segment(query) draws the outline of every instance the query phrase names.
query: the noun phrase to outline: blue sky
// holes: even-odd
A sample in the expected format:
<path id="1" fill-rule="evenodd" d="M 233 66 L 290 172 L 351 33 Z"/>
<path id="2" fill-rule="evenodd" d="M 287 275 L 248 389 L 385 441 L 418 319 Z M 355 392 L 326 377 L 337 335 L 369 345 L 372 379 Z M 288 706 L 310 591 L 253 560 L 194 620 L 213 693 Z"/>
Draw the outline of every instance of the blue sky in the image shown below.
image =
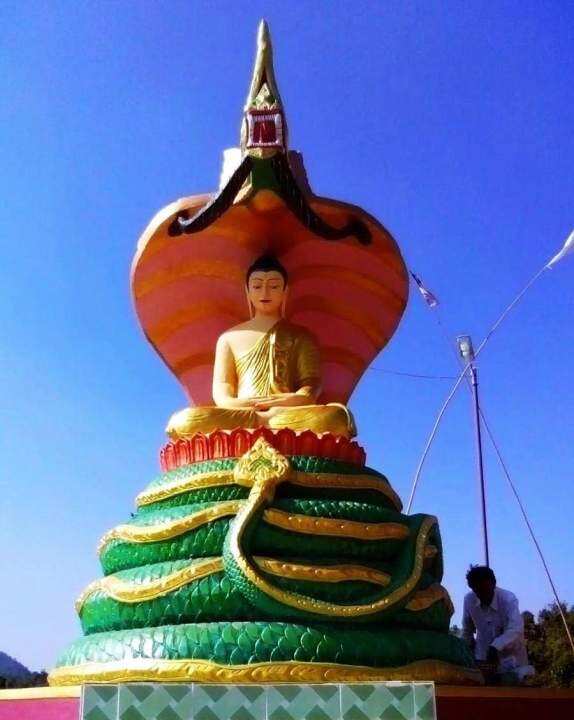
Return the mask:
<path id="1" fill-rule="evenodd" d="M 0 11 L 1 62 L 0 345 L 0 548 L 0 648 L 34 668 L 52 665 L 59 650 L 80 633 L 72 602 L 86 584 L 100 575 L 95 550 L 100 535 L 129 516 L 135 495 L 154 477 L 166 418 L 184 403 L 183 393 L 143 338 L 131 307 L 127 274 L 138 236 L 157 209 L 180 196 L 216 189 L 223 149 L 237 144 L 241 109 L 249 85 L 258 19 L 267 17 L 274 38 L 276 74 L 288 115 L 291 147 L 303 151 L 310 180 L 316 193 L 359 204 L 379 218 L 395 235 L 409 264 L 441 300 L 441 318 L 450 335 L 471 332 L 477 341 L 518 290 L 558 248 L 574 225 L 572 169 L 574 165 L 574 6 L 563 2 L 264 2 L 4 2 Z M 574 258 L 569 258 L 542 277 L 479 359 L 483 406 L 537 530 L 562 598 L 574 603 L 571 551 L 572 481 L 574 473 L 572 348 L 574 344 Z M 384 371 L 452 376 L 455 363 L 431 313 L 414 292 L 399 332 L 364 377 L 351 402 L 371 465 L 385 472 L 404 501 L 428 433 L 450 385 L 449 381 L 408 378 Z M 445 550 L 446 582 L 460 614 L 467 564 L 482 559 L 469 394 L 463 387 L 446 417 L 424 472 L 414 510 L 439 515 Z M 501 585 L 517 592 L 522 607 L 536 611 L 552 600 L 542 569 L 490 449 L 486 456 L 492 562 Z"/>

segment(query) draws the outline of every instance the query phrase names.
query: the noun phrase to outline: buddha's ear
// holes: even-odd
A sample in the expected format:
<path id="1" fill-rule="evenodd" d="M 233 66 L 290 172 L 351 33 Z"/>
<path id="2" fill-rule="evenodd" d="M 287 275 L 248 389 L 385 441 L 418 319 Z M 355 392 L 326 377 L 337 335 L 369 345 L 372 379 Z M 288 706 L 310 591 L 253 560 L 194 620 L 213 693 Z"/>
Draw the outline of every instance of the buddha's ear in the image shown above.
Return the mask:
<path id="1" fill-rule="evenodd" d="M 253 320 L 254 314 L 254 309 L 249 297 L 249 292 L 248 287 L 249 286 L 245 285 L 245 293 L 246 301 L 248 306 L 249 318 Z"/>
<path id="2" fill-rule="evenodd" d="M 285 318 L 286 314 L 286 306 L 288 297 L 289 289 L 287 285 L 286 285 L 284 289 L 283 297 L 282 301 L 281 310 L 281 314 L 282 318 Z"/>

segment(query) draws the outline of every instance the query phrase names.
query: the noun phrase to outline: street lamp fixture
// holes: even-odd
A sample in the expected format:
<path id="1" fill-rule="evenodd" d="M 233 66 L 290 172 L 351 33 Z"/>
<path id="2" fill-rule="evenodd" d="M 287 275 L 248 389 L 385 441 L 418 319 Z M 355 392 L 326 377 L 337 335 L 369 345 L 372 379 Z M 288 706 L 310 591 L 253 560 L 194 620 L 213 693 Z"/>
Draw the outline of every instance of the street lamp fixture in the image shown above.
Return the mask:
<path id="1" fill-rule="evenodd" d="M 471 337 L 470 335 L 459 335 L 456 339 L 458 349 L 461 357 L 465 362 L 467 364 L 475 360 L 475 355 Z"/>
<path id="2" fill-rule="evenodd" d="M 484 557 L 485 565 L 490 566 L 487 522 L 484 471 L 480 411 L 478 391 L 478 371 L 474 363 L 475 355 L 471 337 L 470 335 L 459 335 L 456 339 L 459 354 L 468 370 L 471 382 L 473 401 L 473 411 L 475 426 L 477 465 L 477 473 L 480 491 Z"/>

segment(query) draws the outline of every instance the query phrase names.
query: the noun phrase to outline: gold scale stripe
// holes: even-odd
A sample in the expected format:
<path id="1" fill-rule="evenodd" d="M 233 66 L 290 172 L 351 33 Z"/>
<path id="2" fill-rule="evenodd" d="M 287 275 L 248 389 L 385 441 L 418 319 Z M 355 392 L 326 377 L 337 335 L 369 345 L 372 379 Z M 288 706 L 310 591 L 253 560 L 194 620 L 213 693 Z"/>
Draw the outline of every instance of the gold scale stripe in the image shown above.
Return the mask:
<path id="1" fill-rule="evenodd" d="M 369 475 L 344 475 L 333 473 L 316 473 L 294 472 L 288 477 L 288 482 L 305 487 L 368 490 L 374 490 L 384 495 L 399 512 L 402 508 L 401 500 L 391 487 L 384 481 Z M 136 498 L 137 507 L 157 502 L 184 492 L 199 489 L 236 484 L 233 470 L 202 473 L 181 480 L 142 492 Z"/>
<path id="2" fill-rule="evenodd" d="M 389 574 L 370 567 L 354 564 L 342 564 L 323 566 L 311 564 L 300 564 L 271 558 L 255 557 L 254 559 L 259 568 L 268 573 L 287 578 L 320 582 L 334 583 L 353 580 L 370 582 L 377 585 L 386 586 L 392 581 Z"/>
<path id="3" fill-rule="evenodd" d="M 348 537 L 363 540 L 405 539 L 410 534 L 407 527 L 394 522 L 365 523 L 341 519 L 334 519 L 293 514 L 278 510 L 269 509 L 263 512 L 263 520 L 267 523 L 296 533 Z M 139 526 L 126 524 L 120 525 L 107 532 L 102 538 L 98 547 L 99 555 L 111 541 L 118 540 L 136 543 L 156 542 L 173 538 L 220 518 L 235 515 L 245 504 L 246 500 L 235 500 L 224 502 L 177 519 L 153 525 Z"/>
<path id="4" fill-rule="evenodd" d="M 184 568 L 157 579 L 142 583 L 125 581 L 113 575 L 99 579 L 89 584 L 76 600 L 76 610 L 79 614 L 85 602 L 93 594 L 100 591 L 118 602 L 133 603 L 151 600 L 176 590 L 194 581 L 224 570 L 222 557 L 213 557 L 193 562 Z M 261 569 L 268 573 L 291 579 L 310 580 L 320 582 L 334 583 L 353 580 L 360 580 L 383 586 L 389 584 L 391 579 L 389 574 L 367 566 L 348 564 L 341 564 L 324 566 L 289 562 L 272 558 L 255 556 L 254 560 Z"/>
<path id="5" fill-rule="evenodd" d="M 229 529 L 230 548 L 234 558 L 244 576 L 262 592 L 284 605 L 321 615 L 351 618 L 372 614 L 390 608 L 414 591 L 423 570 L 425 549 L 430 532 L 437 523 L 435 516 L 427 516 L 423 521 L 416 539 L 414 561 L 411 573 L 404 583 L 386 596 L 373 602 L 357 605 L 342 605 L 321 600 L 278 588 L 257 573 L 242 550 L 242 538 L 249 516 L 253 511 L 254 507 L 246 504 L 240 512 L 236 521 Z"/>
<path id="6" fill-rule="evenodd" d="M 50 686 L 76 685 L 92 682 L 120 683 L 125 682 L 182 682 L 245 683 L 267 684 L 272 683 L 335 683 L 372 681 L 432 681 L 443 684 L 472 685 L 483 685 L 482 674 L 476 669 L 468 668 L 437 660 L 424 660 L 397 667 L 382 668 L 346 665 L 333 663 L 285 662 L 258 663 L 238 665 L 223 665 L 205 660 L 130 659 L 130 660 L 59 667 L 50 672 L 49 680 Z"/>
<path id="7" fill-rule="evenodd" d="M 188 491 L 220 486 L 232 485 L 236 482 L 233 475 L 233 471 L 216 471 L 214 472 L 199 473 L 178 481 L 149 489 L 142 492 L 136 497 L 136 506 L 139 507 L 157 502 Z"/>
<path id="8" fill-rule="evenodd" d="M 423 590 L 417 591 L 405 607 L 405 609 L 412 612 L 416 612 L 424 610 L 436 603 L 441 601 L 445 602 L 450 614 L 454 613 L 454 608 L 447 590 L 441 584 L 436 583 Z"/>
<path id="9" fill-rule="evenodd" d="M 223 571 L 223 562 L 221 557 L 212 557 L 193 562 L 186 567 L 161 578 L 141 583 L 125 581 L 112 575 L 99 579 L 88 585 L 76 601 L 76 609 L 79 614 L 87 599 L 96 592 L 101 591 L 116 601 L 124 603 L 135 603 L 151 600 L 174 591 L 194 581 L 215 573 Z M 371 567 L 355 564 L 319 565 L 288 562 L 272 558 L 255 556 L 254 560 L 260 569 L 271 574 L 292 579 L 331 583 L 350 581 L 363 581 L 383 586 L 387 585 L 392 581 L 389 574 Z M 452 608 L 449 594 L 440 584 L 434 584 L 428 588 L 417 592 L 406 606 L 407 610 L 414 612 L 423 610 L 440 601 L 445 601 Z"/>
<path id="10" fill-rule="evenodd" d="M 349 520 L 310 516 L 290 513 L 275 509 L 266 509 L 263 514 L 263 518 L 266 523 L 288 531 L 305 534 L 335 536 L 353 538 L 361 540 L 405 540 L 409 535 L 408 527 L 399 523 L 389 522 L 367 523 Z"/>
<path id="11" fill-rule="evenodd" d="M 391 501 L 397 511 L 402 510 L 402 503 L 399 497 L 390 486 L 390 485 L 383 480 L 369 475 L 344 475 L 332 473 L 313 473 L 295 472 L 293 476 L 289 477 L 288 482 L 305 487 L 326 488 L 374 490 L 382 494 Z"/>
<path id="12" fill-rule="evenodd" d="M 177 519 L 154 525 L 140 526 L 126 524 L 120 525 L 107 532 L 101 539 L 98 550 L 100 554 L 108 543 L 116 539 L 130 542 L 141 543 L 154 542 L 173 538 L 214 520 L 235 515 L 246 501 L 240 500 L 223 502 Z"/>
<path id="13" fill-rule="evenodd" d="M 76 610 L 79 614 L 87 599 L 99 590 L 118 602 L 133 603 L 151 600 L 174 591 L 194 581 L 223 570 L 223 561 L 221 557 L 212 557 L 190 563 L 188 566 L 160 578 L 141 583 L 125 581 L 113 575 L 107 576 L 90 583 L 79 596 L 75 604 Z"/>

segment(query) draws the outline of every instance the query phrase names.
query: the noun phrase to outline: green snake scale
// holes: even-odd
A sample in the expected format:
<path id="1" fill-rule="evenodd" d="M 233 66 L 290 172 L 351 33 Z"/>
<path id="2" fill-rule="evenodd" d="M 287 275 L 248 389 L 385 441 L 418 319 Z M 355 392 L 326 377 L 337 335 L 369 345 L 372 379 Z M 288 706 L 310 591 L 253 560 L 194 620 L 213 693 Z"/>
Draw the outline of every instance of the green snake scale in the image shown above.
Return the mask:
<path id="1" fill-rule="evenodd" d="M 292 456 L 287 459 L 291 474 L 280 482 L 240 481 L 233 477 L 238 460 L 231 458 L 197 463 L 159 475 L 138 498 L 138 510 L 129 521 L 104 536 L 99 551 L 105 577 L 87 587 L 77 605 L 84 636 L 61 654 L 51 680 L 57 684 L 71 682 L 74 670 L 93 665 L 102 668 L 143 661 L 207 661 L 226 668 L 261 663 L 323 663 L 355 666 L 393 668 L 430 660 L 473 672 L 473 661 L 463 644 L 447 632 L 453 607 L 442 586 L 442 552 L 438 524 L 427 515 L 401 515 L 399 502 L 385 477 L 372 470 L 325 458 Z M 349 487 L 354 478 L 366 478 L 365 486 Z M 340 479 L 332 486 L 321 482 L 331 477 Z"/>

